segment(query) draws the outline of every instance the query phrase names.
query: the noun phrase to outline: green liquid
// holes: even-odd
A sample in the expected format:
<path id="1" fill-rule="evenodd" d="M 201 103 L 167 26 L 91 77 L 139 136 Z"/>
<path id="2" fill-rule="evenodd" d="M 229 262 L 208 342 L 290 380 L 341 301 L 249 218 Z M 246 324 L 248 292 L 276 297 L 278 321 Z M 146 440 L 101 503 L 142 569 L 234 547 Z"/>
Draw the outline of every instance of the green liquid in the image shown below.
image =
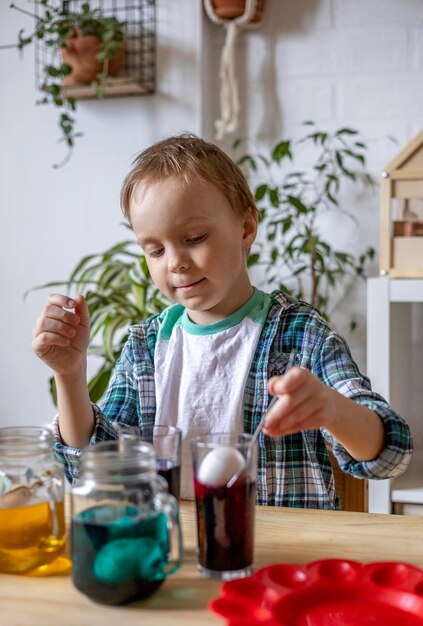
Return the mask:
<path id="1" fill-rule="evenodd" d="M 73 564 L 72 575 L 74 584 L 80 591 L 98 602 L 109 604 L 124 604 L 150 596 L 159 588 L 166 576 L 165 569 L 167 565 L 168 545 L 168 537 L 165 513 L 150 511 L 142 514 L 136 506 L 121 506 L 101 506 L 88 509 L 74 516 L 72 520 L 72 556 Z"/>

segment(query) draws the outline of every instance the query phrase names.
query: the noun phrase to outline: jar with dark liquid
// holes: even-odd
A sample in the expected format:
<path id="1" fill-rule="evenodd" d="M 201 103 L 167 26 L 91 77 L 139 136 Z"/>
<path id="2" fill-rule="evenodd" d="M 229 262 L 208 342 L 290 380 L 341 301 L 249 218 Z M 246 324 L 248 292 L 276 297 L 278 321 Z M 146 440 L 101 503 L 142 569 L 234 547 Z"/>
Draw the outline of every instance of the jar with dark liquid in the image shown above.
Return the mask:
<path id="1" fill-rule="evenodd" d="M 168 484 L 169 491 L 179 502 L 180 494 L 181 468 L 182 440 L 182 432 L 179 428 L 168 425 L 159 424 L 147 425 L 130 425 L 123 423 L 114 423 L 113 425 L 119 439 L 129 437 L 138 437 L 144 441 L 152 444 L 156 455 L 156 467 L 157 473 L 165 478 Z"/>
<path id="2" fill-rule="evenodd" d="M 72 490 L 72 575 L 74 585 L 83 593 L 96 601 L 107 604 L 120 605 L 149 597 L 161 586 L 167 576 L 177 571 L 182 563 L 183 553 L 177 503 L 174 497 L 169 494 L 166 481 L 156 473 L 156 460 L 153 446 L 136 438 L 126 438 L 118 440 L 97 443 L 82 452 L 80 462 L 80 475 Z"/>
<path id="3" fill-rule="evenodd" d="M 7 573 L 24 574 L 51 563 L 64 551 L 66 539 L 64 515 L 64 468 L 54 459 L 52 434 L 49 429 L 37 427 L 0 427 L 0 571 Z"/>

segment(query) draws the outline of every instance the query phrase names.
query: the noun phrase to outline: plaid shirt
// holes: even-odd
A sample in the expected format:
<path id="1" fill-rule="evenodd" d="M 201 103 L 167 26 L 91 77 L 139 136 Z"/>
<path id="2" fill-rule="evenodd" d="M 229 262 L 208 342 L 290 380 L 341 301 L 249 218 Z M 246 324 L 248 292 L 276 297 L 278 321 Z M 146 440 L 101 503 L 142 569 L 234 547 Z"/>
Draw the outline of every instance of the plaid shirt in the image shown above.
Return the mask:
<path id="1" fill-rule="evenodd" d="M 308 369 L 325 383 L 345 396 L 375 411 L 385 423 L 385 447 L 376 459 L 369 461 L 357 461 L 323 429 L 304 431 L 284 437 L 268 437 L 261 433 L 259 437 L 259 458 L 257 478 L 257 504 L 326 509 L 339 508 L 326 442 L 330 444 L 342 470 L 358 478 L 383 479 L 395 477 L 405 470 L 411 458 L 412 450 L 411 433 L 406 423 L 381 396 L 372 391 L 369 379 L 361 374 L 352 358 L 345 340 L 331 328 L 317 311 L 309 305 L 276 291 L 271 294 L 272 302 L 252 362 L 244 393 L 244 431 L 249 434 L 254 431 L 270 400 L 266 384 L 271 376 L 282 374 L 285 370 L 290 352 L 294 350 L 296 354 L 295 364 Z M 108 389 L 99 407 L 94 406 L 96 425 L 90 443 L 115 438 L 114 422 L 130 424 L 150 425 L 154 423 L 156 410 L 154 372 L 154 352 L 160 320 L 157 314 L 131 328 L 128 340 L 117 363 Z M 64 463 L 67 476 L 71 483 L 77 475 L 80 450 L 62 445 L 56 416 L 54 423 L 56 457 Z"/>

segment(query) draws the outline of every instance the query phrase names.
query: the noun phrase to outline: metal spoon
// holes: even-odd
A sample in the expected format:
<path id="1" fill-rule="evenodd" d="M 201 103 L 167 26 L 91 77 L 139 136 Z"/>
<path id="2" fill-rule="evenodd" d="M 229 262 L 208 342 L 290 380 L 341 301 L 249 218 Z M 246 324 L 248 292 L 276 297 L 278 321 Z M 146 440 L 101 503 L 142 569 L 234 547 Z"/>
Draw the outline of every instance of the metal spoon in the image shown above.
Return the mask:
<path id="1" fill-rule="evenodd" d="M 253 434 L 252 438 L 248 447 L 246 458 L 245 467 L 248 466 L 253 448 L 261 430 L 265 420 L 271 409 L 278 400 L 278 396 L 276 394 L 270 402 L 266 412 L 263 415 Z M 295 350 L 291 350 L 286 368 L 283 375 L 285 375 L 289 369 L 293 366 L 296 354 Z M 229 480 L 226 486 L 229 488 L 234 484 L 239 477 L 242 472 L 244 468 L 237 471 Z"/>

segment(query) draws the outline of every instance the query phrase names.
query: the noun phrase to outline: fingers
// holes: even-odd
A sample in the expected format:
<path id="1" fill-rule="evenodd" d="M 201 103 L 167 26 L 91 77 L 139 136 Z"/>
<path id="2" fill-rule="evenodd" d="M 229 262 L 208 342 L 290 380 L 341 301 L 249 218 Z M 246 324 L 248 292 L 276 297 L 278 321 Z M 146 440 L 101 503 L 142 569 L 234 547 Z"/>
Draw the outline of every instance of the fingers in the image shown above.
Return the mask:
<path id="1" fill-rule="evenodd" d="M 293 367 L 286 375 L 275 377 L 269 381 L 269 392 L 280 397 L 269 413 L 264 424 L 263 431 L 266 435 L 275 436 L 282 436 L 308 429 L 318 428 L 325 425 L 328 408 L 328 398 L 327 387 L 307 370 Z"/>
<path id="2" fill-rule="evenodd" d="M 65 336 L 67 334 L 66 330 L 73 329 L 80 323 L 80 316 L 68 309 L 75 309 L 76 304 L 74 300 L 55 294 L 49 297 L 46 305 L 37 321 L 35 330 L 39 332 L 48 331 L 64 331 Z M 73 302 L 73 307 L 69 306 Z M 70 334 L 73 336 L 74 332 Z"/>
<path id="3" fill-rule="evenodd" d="M 56 333 L 44 332 L 34 337 L 32 343 L 32 347 L 35 353 L 36 354 L 41 357 L 45 355 L 47 351 L 51 348 L 51 346 L 67 347 L 71 344 L 71 339 Z"/>
<path id="4" fill-rule="evenodd" d="M 276 420 L 281 419 L 289 415 L 298 411 L 300 407 L 309 401 L 312 397 L 312 389 L 307 385 L 300 385 L 292 389 L 277 393 L 278 400 L 269 412 L 266 421 L 266 425 Z"/>
<path id="5" fill-rule="evenodd" d="M 292 367 L 287 373 L 279 376 L 275 376 L 270 379 L 268 384 L 268 388 L 271 395 L 280 395 L 286 393 L 292 393 L 304 385 L 309 374 L 307 370 L 297 367 Z"/>
<path id="6" fill-rule="evenodd" d="M 81 325 L 89 327 L 90 323 L 89 312 L 88 306 L 85 299 L 82 295 L 79 295 L 74 298 L 75 304 L 75 312 L 79 317 Z"/>
<path id="7" fill-rule="evenodd" d="M 46 348 L 51 345 L 64 346 L 68 346 L 71 340 L 76 334 L 76 329 L 80 323 L 80 316 L 69 309 L 75 310 L 78 304 L 77 299 L 73 299 L 63 295 L 57 294 L 51 294 L 48 298 L 47 303 L 38 319 L 32 334 L 33 338 L 33 349 L 37 354 L 44 353 Z"/>
<path id="8" fill-rule="evenodd" d="M 76 305 L 75 299 L 65 295 L 59 294 L 49 294 L 47 302 L 49 304 L 71 309 L 74 309 Z"/>
<path id="9" fill-rule="evenodd" d="M 305 430 L 320 427 L 319 419 L 321 415 L 320 410 L 315 408 L 313 398 L 309 398 L 304 402 L 299 404 L 291 411 L 282 415 L 279 413 L 271 415 L 266 420 L 262 431 L 267 435 L 272 436 L 284 436 Z"/>
<path id="10" fill-rule="evenodd" d="M 47 310 L 45 315 L 43 314 L 40 318 L 33 332 L 33 338 L 44 332 L 56 333 L 65 337 L 71 337 L 75 336 L 76 332 L 75 326 L 79 323 L 73 319 L 77 317 L 71 314 L 61 313 L 58 313 L 56 318 L 55 316 L 57 314 L 53 311 Z M 59 318 L 63 316 L 63 320 Z"/>

